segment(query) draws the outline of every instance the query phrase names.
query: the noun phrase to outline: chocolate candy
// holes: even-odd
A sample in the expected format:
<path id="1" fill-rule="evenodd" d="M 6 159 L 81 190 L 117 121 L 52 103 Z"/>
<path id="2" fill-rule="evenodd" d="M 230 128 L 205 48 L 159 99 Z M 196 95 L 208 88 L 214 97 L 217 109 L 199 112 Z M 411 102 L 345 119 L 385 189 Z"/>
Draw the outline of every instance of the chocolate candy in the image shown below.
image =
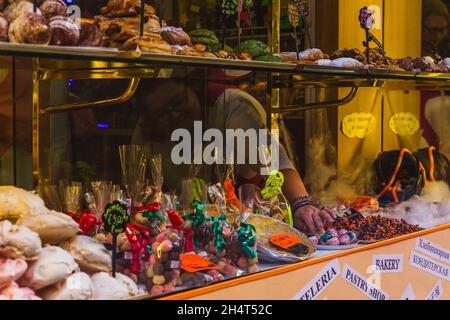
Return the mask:
<path id="1" fill-rule="evenodd" d="M 166 280 L 164 276 L 162 275 L 155 275 L 153 278 L 153 283 L 156 285 L 161 285 L 165 284 Z"/>
<path id="2" fill-rule="evenodd" d="M 154 265 L 150 264 L 147 268 L 146 271 L 146 275 L 148 278 L 152 278 L 154 275 Z"/>
<path id="3" fill-rule="evenodd" d="M 171 241 L 169 240 L 165 240 L 161 242 L 161 248 L 162 252 L 170 252 L 172 250 L 173 246 Z"/>
<path id="4" fill-rule="evenodd" d="M 308 238 L 313 245 L 315 245 L 319 244 L 319 238 L 316 236 L 312 236 Z"/>
<path id="5" fill-rule="evenodd" d="M 342 245 L 346 245 L 350 244 L 350 237 L 346 234 L 342 234 L 344 235 L 339 236 L 339 244 Z"/>
<path id="6" fill-rule="evenodd" d="M 338 232 L 338 236 L 341 236 L 347 234 L 347 230 L 343 229 L 339 229 Z"/>
<path id="7" fill-rule="evenodd" d="M 165 269 L 163 264 L 159 263 L 154 265 L 153 266 L 153 271 L 155 275 L 160 275 L 164 274 Z"/>
<path id="8" fill-rule="evenodd" d="M 164 287 L 161 285 L 154 285 L 151 289 L 150 295 L 151 294 L 153 296 L 159 295 L 163 294 L 164 290 Z"/>
<path id="9" fill-rule="evenodd" d="M 326 241 L 326 245 L 329 245 L 336 246 L 340 244 L 339 239 L 336 237 L 332 237 Z"/>
<path id="10" fill-rule="evenodd" d="M 327 232 L 328 233 L 333 237 L 338 237 L 338 232 L 334 229 L 328 229 Z"/>

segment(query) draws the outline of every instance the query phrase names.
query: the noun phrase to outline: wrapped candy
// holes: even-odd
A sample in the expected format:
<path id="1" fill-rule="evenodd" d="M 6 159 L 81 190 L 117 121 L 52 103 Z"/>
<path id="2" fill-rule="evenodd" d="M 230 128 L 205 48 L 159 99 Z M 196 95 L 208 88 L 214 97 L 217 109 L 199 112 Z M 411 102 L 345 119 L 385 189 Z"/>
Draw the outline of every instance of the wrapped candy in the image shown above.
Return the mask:
<path id="1" fill-rule="evenodd" d="M 258 264 L 256 236 L 256 230 L 254 226 L 242 222 L 239 228 L 235 233 L 231 234 L 228 246 L 228 251 L 227 258 L 231 259 L 232 262 L 247 272 L 252 273 L 258 271 Z M 229 272 L 236 272 L 236 270 L 232 270 L 229 266 L 228 268 L 230 268 Z"/>
<path id="2" fill-rule="evenodd" d="M 130 272 L 137 275 L 141 274 L 141 268 L 142 260 L 147 260 L 149 255 L 152 253 L 152 249 L 150 245 L 150 232 L 146 229 L 140 226 L 132 224 L 128 224 L 126 228 L 125 234 L 130 244 L 131 248 L 132 256 L 131 261 Z"/>

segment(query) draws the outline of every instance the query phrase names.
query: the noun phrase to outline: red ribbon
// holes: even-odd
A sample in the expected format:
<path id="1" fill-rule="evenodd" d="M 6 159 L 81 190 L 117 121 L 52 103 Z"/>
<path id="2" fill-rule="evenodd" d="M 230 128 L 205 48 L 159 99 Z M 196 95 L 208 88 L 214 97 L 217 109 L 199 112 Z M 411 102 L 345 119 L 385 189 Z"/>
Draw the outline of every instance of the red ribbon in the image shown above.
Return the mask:
<path id="1" fill-rule="evenodd" d="M 150 232 L 146 229 L 140 226 L 131 224 L 127 224 L 125 234 L 131 246 L 132 256 L 132 260 L 131 264 L 130 271 L 135 274 L 139 274 L 141 267 L 141 258 L 148 258 L 149 254 L 148 247 L 150 239 Z"/>
<path id="2" fill-rule="evenodd" d="M 232 179 L 228 178 L 224 180 L 224 188 L 227 194 L 226 195 L 226 201 L 233 204 L 236 208 L 240 208 L 240 204 L 235 192 L 234 184 Z"/>
<path id="3" fill-rule="evenodd" d="M 178 227 L 184 222 L 182 218 L 177 211 L 169 209 L 170 210 L 167 210 L 168 217 L 172 225 Z"/>
<path id="4" fill-rule="evenodd" d="M 161 209 L 161 203 L 155 202 L 150 204 L 149 204 L 145 206 L 135 206 L 131 207 L 131 211 L 136 212 L 146 211 L 150 211 L 152 212 L 157 211 Z"/>
<path id="5" fill-rule="evenodd" d="M 71 217 L 74 221 L 78 223 L 79 227 L 82 231 L 83 236 L 84 235 L 88 235 L 90 231 L 91 232 L 95 225 L 101 225 L 103 221 L 98 221 L 94 215 L 85 210 L 82 210 L 84 211 L 78 213 L 74 213 L 68 212 L 67 215 Z"/>
<path id="6" fill-rule="evenodd" d="M 194 230 L 190 229 L 185 229 L 178 226 L 175 226 L 171 225 L 173 226 L 168 226 L 167 228 L 181 231 L 182 232 L 183 232 L 185 240 L 185 252 L 189 252 L 194 251 L 195 247 L 194 242 Z"/>

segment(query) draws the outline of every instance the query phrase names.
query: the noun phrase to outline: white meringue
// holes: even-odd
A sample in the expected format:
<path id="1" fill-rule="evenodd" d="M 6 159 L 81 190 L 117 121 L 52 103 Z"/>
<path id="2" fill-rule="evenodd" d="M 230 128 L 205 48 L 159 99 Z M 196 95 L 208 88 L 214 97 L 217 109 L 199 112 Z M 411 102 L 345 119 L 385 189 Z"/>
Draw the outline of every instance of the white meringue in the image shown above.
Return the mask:
<path id="1" fill-rule="evenodd" d="M 68 242 L 60 245 L 70 252 L 80 267 L 81 270 L 88 273 L 93 273 L 101 271 L 107 272 L 111 270 L 112 264 L 112 260 L 111 255 L 102 243 L 93 238 L 87 236 L 83 236 L 79 235 L 74 238 Z"/>
<path id="2" fill-rule="evenodd" d="M 37 290 L 56 283 L 63 280 L 64 278 L 73 273 L 78 269 L 78 266 L 71 254 L 60 247 L 53 246 L 49 246 L 42 249 L 42 251 L 37 261 L 31 263 L 26 273 L 18 282 L 22 285 Z"/>
<path id="3" fill-rule="evenodd" d="M 0 259 L 0 289 L 8 285 L 12 282 L 18 280 L 26 271 L 28 266 L 25 260 L 19 259 L 11 260 L 13 259 L 8 259 L 4 260 Z"/>
<path id="4" fill-rule="evenodd" d="M 18 188 L 11 186 L 0 186 L 0 220 L 9 219 L 15 220 L 19 218 L 23 214 L 32 213 L 36 214 L 46 213 L 49 211 L 45 206 L 44 201 L 38 196 L 34 194 L 23 189 Z"/>
<path id="5" fill-rule="evenodd" d="M 91 278 L 93 284 L 94 292 L 94 300 L 120 300 L 129 298 L 129 293 L 128 289 L 117 280 L 105 272 L 101 272 L 94 274 Z"/>
<path id="6" fill-rule="evenodd" d="M 50 211 L 46 214 L 34 214 L 30 213 L 22 215 L 16 224 L 26 226 L 33 231 L 39 234 L 43 244 L 58 244 L 75 236 L 79 230 L 78 224 L 69 216 L 65 214 L 54 211 Z"/>
<path id="7" fill-rule="evenodd" d="M 26 260 L 35 260 L 41 251 L 42 247 L 41 241 L 38 234 L 32 231 L 27 226 L 13 225 L 10 221 L 6 220 L 1 222 L 0 223 L 0 256 L 8 258 L 23 258 Z"/>
<path id="8" fill-rule="evenodd" d="M 11 282 L 11 284 L 7 287 L 0 291 L 0 300 L 42 300 L 40 297 L 36 296 L 33 290 L 29 288 L 20 288 L 17 283 L 13 282 Z"/>
<path id="9" fill-rule="evenodd" d="M 46 288 L 39 292 L 40 296 L 45 300 L 92 300 L 94 296 L 93 284 L 89 276 L 86 273 L 81 272 L 75 273 L 69 276 L 62 281 L 52 286 Z"/>
<path id="10" fill-rule="evenodd" d="M 121 273 L 117 273 L 116 271 L 116 280 L 128 290 L 129 296 L 136 296 L 140 294 L 140 290 L 139 290 L 137 285 L 132 279 L 125 275 Z"/>

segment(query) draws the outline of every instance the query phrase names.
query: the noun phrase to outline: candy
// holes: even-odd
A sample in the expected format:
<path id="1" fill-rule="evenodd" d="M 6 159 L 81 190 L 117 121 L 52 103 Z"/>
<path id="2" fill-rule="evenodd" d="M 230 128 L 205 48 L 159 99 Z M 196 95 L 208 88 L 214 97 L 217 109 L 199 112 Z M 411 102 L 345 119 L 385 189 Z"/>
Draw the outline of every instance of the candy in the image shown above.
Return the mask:
<path id="1" fill-rule="evenodd" d="M 153 265 L 153 271 L 155 275 L 162 275 L 164 272 L 164 265 L 160 263 Z"/>
<path id="2" fill-rule="evenodd" d="M 222 276 L 217 270 L 209 270 L 207 274 L 211 276 L 212 278 L 213 276 L 213 281 L 219 281 L 224 280 L 223 274 Z"/>
<path id="3" fill-rule="evenodd" d="M 319 238 L 320 243 L 323 244 L 327 244 L 327 241 L 331 239 L 332 238 L 334 237 L 329 233 L 328 232 L 326 233 Z"/>
<path id="4" fill-rule="evenodd" d="M 248 272 L 250 273 L 254 273 L 259 271 L 259 269 L 258 265 L 252 265 L 248 268 Z"/>
<path id="5" fill-rule="evenodd" d="M 156 264 L 157 259 L 156 254 L 154 254 L 154 253 L 150 255 L 149 258 L 149 263 L 152 264 Z"/>
<path id="6" fill-rule="evenodd" d="M 338 233 L 335 229 L 331 228 L 332 229 L 328 229 L 327 232 L 329 234 L 333 237 L 337 237 L 338 235 Z"/>
<path id="7" fill-rule="evenodd" d="M 160 242 L 156 241 L 152 244 L 152 251 L 155 253 L 159 252 L 158 251 L 159 245 L 160 247 Z"/>
<path id="8" fill-rule="evenodd" d="M 154 266 L 155 265 L 151 264 L 147 267 L 146 272 L 146 276 L 149 278 L 153 278 L 154 274 Z"/>
<path id="9" fill-rule="evenodd" d="M 165 284 L 166 280 L 164 276 L 162 275 L 155 275 L 153 278 L 153 283 L 156 285 L 161 285 Z"/>
<path id="10" fill-rule="evenodd" d="M 312 236 L 308 238 L 310 242 L 314 245 L 315 245 L 319 244 L 319 238 L 316 236 Z"/>
<path id="11" fill-rule="evenodd" d="M 164 290 L 164 287 L 161 285 L 154 285 L 151 290 L 150 294 L 153 296 L 154 295 L 159 295 L 163 294 Z"/>
<path id="12" fill-rule="evenodd" d="M 165 240 L 161 242 L 161 250 L 164 252 L 168 252 L 172 250 L 173 246 L 171 241 L 169 240 Z"/>
<path id="13" fill-rule="evenodd" d="M 357 237 L 355 233 L 351 231 L 347 231 L 347 235 L 349 236 L 351 244 L 352 243 L 353 243 L 357 241 Z"/>
<path id="14" fill-rule="evenodd" d="M 237 263 L 239 268 L 246 269 L 248 266 L 248 262 L 246 257 L 245 256 L 241 256 L 238 261 Z"/>
<path id="15" fill-rule="evenodd" d="M 332 237 L 326 241 L 326 245 L 330 245 L 335 246 L 340 244 L 338 243 L 340 243 L 338 238 L 336 237 Z"/>
<path id="16" fill-rule="evenodd" d="M 168 261 L 169 261 L 169 254 L 166 252 L 164 252 L 164 254 L 163 252 L 159 258 L 159 262 L 161 263 L 164 263 Z"/>
<path id="17" fill-rule="evenodd" d="M 221 251 L 216 253 L 216 256 L 220 258 L 225 257 L 226 253 L 226 250 L 224 249 Z"/>
<path id="18" fill-rule="evenodd" d="M 159 233 L 155 238 L 156 241 L 162 243 L 163 241 L 168 239 L 168 234 L 165 232 L 161 232 L 163 233 Z"/>
<path id="19" fill-rule="evenodd" d="M 342 245 L 346 245 L 350 244 L 350 237 L 346 234 L 342 234 L 344 235 L 339 236 L 339 244 Z"/>
<path id="20" fill-rule="evenodd" d="M 163 287 L 164 294 L 165 293 L 170 292 L 174 290 L 174 286 L 173 282 L 170 282 L 166 284 Z"/>
<path id="21" fill-rule="evenodd" d="M 248 262 L 250 266 L 257 265 L 258 261 L 258 258 L 256 257 L 252 259 L 248 259 Z"/>
<path id="22" fill-rule="evenodd" d="M 227 263 L 225 259 L 220 259 L 220 260 L 217 264 L 219 267 L 224 268 Z"/>
<path id="23" fill-rule="evenodd" d="M 347 234 L 347 230 L 343 229 L 339 229 L 338 231 L 338 235 L 341 236 Z"/>

